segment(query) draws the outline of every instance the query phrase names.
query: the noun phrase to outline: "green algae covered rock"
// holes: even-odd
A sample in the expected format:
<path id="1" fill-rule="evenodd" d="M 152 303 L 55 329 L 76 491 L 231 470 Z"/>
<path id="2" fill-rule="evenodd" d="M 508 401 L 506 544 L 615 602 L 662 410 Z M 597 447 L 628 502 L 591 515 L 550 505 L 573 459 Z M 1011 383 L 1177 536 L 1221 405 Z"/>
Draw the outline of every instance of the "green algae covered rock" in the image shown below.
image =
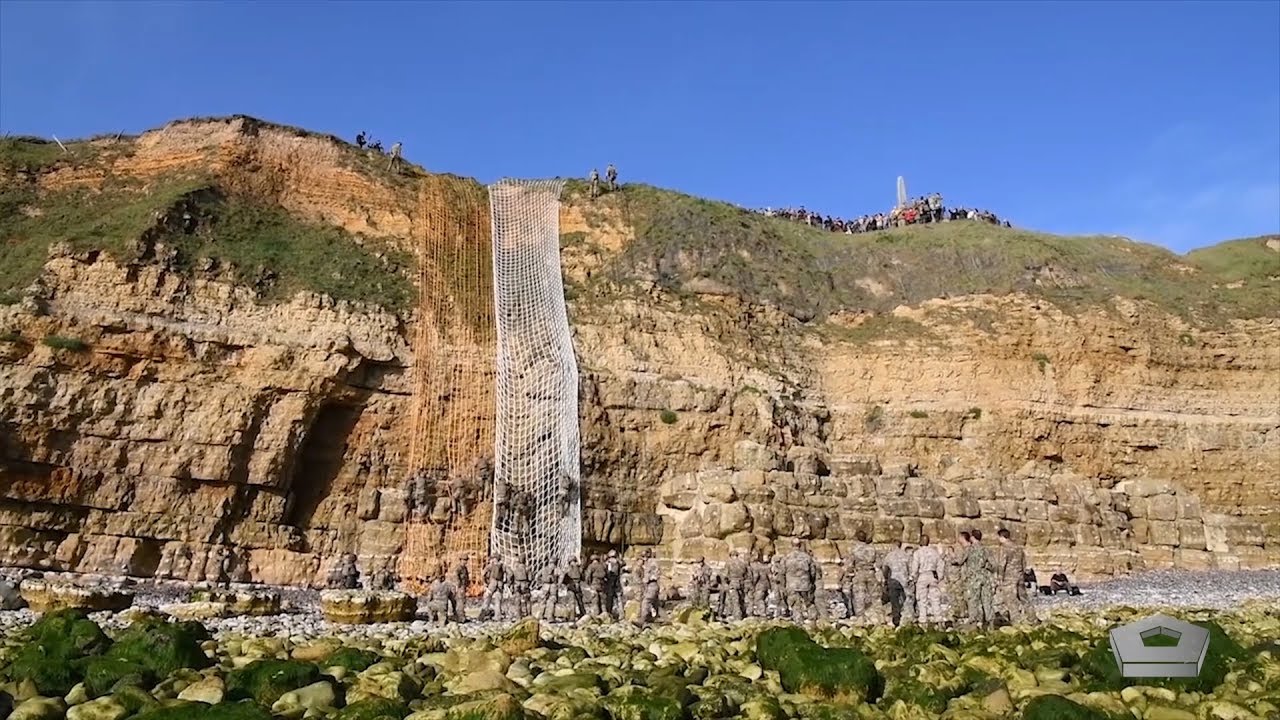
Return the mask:
<path id="1" fill-rule="evenodd" d="M 684 720 L 685 708 L 675 699 L 662 696 L 650 689 L 634 686 L 625 686 L 614 691 L 604 698 L 603 705 L 610 720 Z"/>
<path id="2" fill-rule="evenodd" d="M 446 716 L 448 720 L 525 720 L 526 715 L 520 702 L 508 694 L 500 694 L 487 698 L 474 700 L 460 703 L 450 708 Z"/>
<path id="3" fill-rule="evenodd" d="M 498 648 L 511 657 L 521 655 L 539 646 L 541 629 L 538 620 L 534 618 L 525 618 L 517 623 L 500 637 L 496 643 Z"/>
<path id="4" fill-rule="evenodd" d="M 16 652 L 5 672 L 8 679 L 17 682 L 30 680 L 40 693 L 47 696 L 65 696 L 83 677 L 84 659 L 100 654 L 110 646 L 111 642 L 100 627 L 79 610 L 71 609 L 47 613 L 24 632 L 26 641 Z"/>
<path id="5" fill-rule="evenodd" d="M 403 720 L 410 712 L 409 708 L 400 702 L 384 698 L 371 698 L 358 701 L 347 706 L 333 716 L 333 720 L 379 720 L 383 718 L 390 718 L 394 720 Z"/>
<path id="6" fill-rule="evenodd" d="M 112 657 L 99 657 L 90 659 L 84 665 L 84 687 L 90 698 L 96 698 L 106 695 L 114 690 L 128 686 L 141 687 L 150 687 L 156 682 L 156 674 L 147 667 L 131 661 Z"/>
<path id="7" fill-rule="evenodd" d="M 319 680 L 319 669 L 313 664 L 282 660 L 259 660 L 228 673 L 226 681 L 226 696 L 231 700 L 250 699 L 268 707 L 275 702 L 285 693 L 311 684 Z"/>
<path id="8" fill-rule="evenodd" d="M 780 704 L 775 697 L 762 695 L 742 703 L 739 707 L 739 716 L 744 720 L 783 720 L 786 716 Z"/>
<path id="9" fill-rule="evenodd" d="M 158 707 L 159 703 L 152 695 L 142 688 L 133 686 L 126 686 L 116 690 L 111 697 L 126 708 L 132 714 Z"/>
<path id="10" fill-rule="evenodd" d="M 66 705 L 61 698 L 49 698 L 38 697 L 25 700 L 16 706 L 7 720 L 61 720 L 65 717 Z"/>
<path id="11" fill-rule="evenodd" d="M 272 720 L 270 712 L 258 704 L 251 701 L 234 702 L 215 705 L 208 705 L 201 703 L 180 703 L 150 710 L 134 716 L 128 720 Z"/>
<path id="12" fill-rule="evenodd" d="M 374 652 L 351 647 L 343 647 L 323 659 L 322 666 L 327 667 L 342 667 L 352 672 L 360 672 L 381 661 L 382 657 Z"/>
<path id="13" fill-rule="evenodd" d="M 799 627 L 767 629 L 757 637 L 756 654 L 762 668 L 778 672 L 784 689 L 789 693 L 801 694 L 820 699 L 829 699 L 851 704 L 873 702 L 882 695 L 884 683 L 873 662 L 864 654 L 854 648 L 825 648 L 817 644 Z"/>
<path id="14" fill-rule="evenodd" d="M 149 669 L 158 677 L 164 677 L 179 669 L 201 669 L 209 666 L 211 662 L 201 645 L 210 639 L 208 632 L 199 622 L 171 622 L 161 618 L 147 617 L 134 622 L 116 641 L 106 653 L 106 657 L 134 663 Z"/>
<path id="15" fill-rule="evenodd" d="M 577 689 L 564 692 L 547 693 L 537 692 L 522 704 L 527 711 L 549 720 L 604 720 L 604 709 L 601 704 L 599 694 L 593 691 Z"/>
<path id="16" fill-rule="evenodd" d="M 121 720 L 133 713 L 113 697 L 102 697 L 82 704 L 71 707 L 67 713 L 67 720 Z"/>
<path id="17" fill-rule="evenodd" d="M 1075 702 L 1059 695 L 1041 695 L 1030 700 L 1024 708 L 1022 716 L 1023 720 L 1112 720 L 1107 715 Z"/>

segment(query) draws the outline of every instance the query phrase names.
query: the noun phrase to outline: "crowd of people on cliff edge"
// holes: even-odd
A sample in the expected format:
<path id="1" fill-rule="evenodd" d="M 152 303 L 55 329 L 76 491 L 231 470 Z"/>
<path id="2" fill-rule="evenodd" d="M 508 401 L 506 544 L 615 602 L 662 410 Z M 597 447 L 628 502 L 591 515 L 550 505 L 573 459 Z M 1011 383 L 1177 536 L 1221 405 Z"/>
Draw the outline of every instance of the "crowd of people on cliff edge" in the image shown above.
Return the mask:
<path id="1" fill-rule="evenodd" d="M 940 194 L 934 193 L 912 199 L 903 205 L 886 212 L 863 215 L 853 219 L 845 219 L 810 211 L 804 207 L 775 209 L 767 208 L 756 210 L 760 214 L 773 217 L 780 217 L 830 231 L 849 234 L 871 232 L 914 225 L 966 220 L 1011 227 L 1011 223 L 986 210 L 962 207 L 946 207 Z"/>

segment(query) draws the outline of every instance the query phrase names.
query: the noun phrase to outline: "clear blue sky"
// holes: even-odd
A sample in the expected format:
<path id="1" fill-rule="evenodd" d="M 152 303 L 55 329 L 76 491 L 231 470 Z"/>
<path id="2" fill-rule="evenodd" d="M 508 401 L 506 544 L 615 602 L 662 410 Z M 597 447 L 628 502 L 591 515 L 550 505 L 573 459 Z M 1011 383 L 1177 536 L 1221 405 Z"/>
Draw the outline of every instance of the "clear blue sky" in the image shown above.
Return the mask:
<path id="1" fill-rule="evenodd" d="M 1224 239 L 1280 231 L 1280 2 L 998 3 L 465 3 L 68 3 L 1 0 L 0 5 L 0 132 L 68 137 L 112 131 L 141 131 L 180 117 L 242 113 L 349 137 L 364 128 L 387 143 L 402 140 L 408 157 L 430 169 L 492 179 L 581 175 L 615 161 L 623 177 L 752 206 L 799 204 L 848 217 L 890 206 L 897 174 L 906 175 L 911 194 L 939 190 L 949 202 L 989 208 L 1021 225 L 1057 232 L 1113 232 L 1184 250 Z"/>

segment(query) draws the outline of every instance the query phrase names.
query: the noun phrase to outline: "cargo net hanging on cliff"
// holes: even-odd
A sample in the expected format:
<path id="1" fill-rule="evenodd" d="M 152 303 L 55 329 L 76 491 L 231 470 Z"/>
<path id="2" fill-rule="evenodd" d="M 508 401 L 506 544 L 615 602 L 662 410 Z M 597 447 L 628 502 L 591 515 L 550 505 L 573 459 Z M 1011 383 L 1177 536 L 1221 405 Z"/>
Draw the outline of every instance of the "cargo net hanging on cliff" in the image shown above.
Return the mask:
<path id="1" fill-rule="evenodd" d="M 419 316 L 415 331 L 407 493 L 412 500 L 404 547 L 397 564 L 402 579 L 411 588 L 422 592 L 439 569 L 451 570 L 466 556 L 471 580 L 469 592 L 477 595 L 487 555 L 492 511 L 491 492 L 494 410 L 494 368 L 495 346 L 489 206 L 484 188 L 476 183 L 446 176 L 431 176 L 423 180 L 420 208 L 423 225 L 419 285 Z"/>
<path id="2" fill-rule="evenodd" d="M 559 251 L 559 200 L 563 181 L 502 181 L 489 187 L 492 220 L 494 303 L 498 343 L 497 364 L 493 527 L 490 538 L 491 552 L 506 560 L 523 559 L 531 574 L 546 565 L 577 556 L 581 543 L 578 401 L 578 375 L 564 298 Z"/>

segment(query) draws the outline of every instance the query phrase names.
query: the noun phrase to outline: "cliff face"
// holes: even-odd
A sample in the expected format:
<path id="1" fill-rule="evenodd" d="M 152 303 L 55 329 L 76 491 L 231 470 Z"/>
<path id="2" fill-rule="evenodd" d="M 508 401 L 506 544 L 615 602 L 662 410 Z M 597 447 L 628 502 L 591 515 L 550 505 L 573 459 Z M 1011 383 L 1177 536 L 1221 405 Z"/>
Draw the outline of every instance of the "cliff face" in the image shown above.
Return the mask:
<path id="1" fill-rule="evenodd" d="M 1280 562 L 1280 322 L 1273 316 L 1196 326 L 1147 302 L 1122 297 L 1071 312 L 1032 293 L 972 294 L 901 302 L 889 313 L 834 312 L 825 322 L 807 322 L 708 280 L 679 293 L 652 281 L 614 282 L 608 295 L 580 290 L 636 246 L 636 221 L 605 203 L 590 207 L 571 193 L 562 214 L 564 264 L 581 375 L 585 538 L 592 544 L 658 545 L 661 557 L 722 559 L 733 548 L 782 550 L 801 537 L 830 561 L 860 529 L 879 542 L 952 539 L 957 529 L 1007 527 L 1028 547 L 1033 565 L 1087 575 L 1123 573 L 1146 567 L 1256 567 Z M 442 234 L 475 244 L 481 231 L 426 218 L 448 193 L 429 181 L 372 176 L 337 142 L 239 121 L 177 124 L 143 136 L 115 159 L 6 175 L 5 187 L 50 193 L 124 176 L 142 181 L 191 168 L 212 174 L 225 192 L 266 197 L 291 213 L 418 256 L 422 310 L 389 310 L 303 291 L 277 303 L 229 274 L 192 272 L 153 247 L 132 260 L 84 248 L 83 241 L 56 245 L 19 302 L 0 307 L 0 564 L 203 579 L 214 571 L 214 550 L 230 545 L 241 580 L 302 584 L 321 582 L 337 552 L 355 551 L 367 571 L 394 566 L 411 574 L 426 567 L 418 534 L 449 521 L 439 497 L 419 498 L 407 478 L 424 446 L 475 444 L 475 433 L 413 441 L 415 433 L 445 433 L 445 423 L 423 423 L 424 412 L 491 419 L 493 394 L 461 387 L 484 380 L 493 350 L 484 333 L 442 332 L 455 366 L 447 380 L 422 371 L 423 323 L 456 328 L 460 321 L 439 314 L 472 289 L 439 281 L 453 270 L 425 255 Z M 910 332 L 867 332 L 870 327 L 909 328 Z"/>

